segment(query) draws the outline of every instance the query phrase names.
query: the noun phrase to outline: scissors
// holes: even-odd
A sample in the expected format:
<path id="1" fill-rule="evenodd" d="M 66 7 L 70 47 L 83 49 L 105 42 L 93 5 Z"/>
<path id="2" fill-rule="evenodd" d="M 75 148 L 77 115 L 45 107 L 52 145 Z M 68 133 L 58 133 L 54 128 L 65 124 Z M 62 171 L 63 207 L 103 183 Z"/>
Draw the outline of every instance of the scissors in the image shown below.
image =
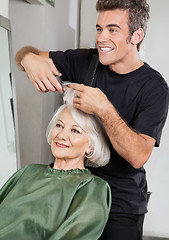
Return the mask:
<path id="1" fill-rule="evenodd" d="M 57 80 L 60 84 L 62 87 L 63 93 L 65 90 L 65 86 L 73 84 L 75 84 L 75 83 L 67 81 L 65 81 L 63 82 L 60 76 L 56 75 L 55 76 Z"/>

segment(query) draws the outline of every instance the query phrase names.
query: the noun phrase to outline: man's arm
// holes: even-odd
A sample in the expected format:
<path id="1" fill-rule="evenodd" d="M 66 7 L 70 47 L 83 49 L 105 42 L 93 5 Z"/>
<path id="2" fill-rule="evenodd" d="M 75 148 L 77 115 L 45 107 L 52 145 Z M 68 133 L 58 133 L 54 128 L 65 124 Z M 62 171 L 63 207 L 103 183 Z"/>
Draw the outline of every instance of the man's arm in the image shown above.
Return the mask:
<path id="1" fill-rule="evenodd" d="M 102 121 L 102 122 L 111 142 L 115 150 L 135 168 L 140 168 L 146 163 L 150 156 L 152 152 L 155 143 L 155 139 L 149 136 L 142 134 L 138 133 L 128 126 L 125 122 L 120 116 L 112 104 L 108 101 L 107 102 L 99 112 L 98 116 L 99 116 Z"/>
<path id="2" fill-rule="evenodd" d="M 127 161 L 135 168 L 139 168 L 143 166 L 149 158 L 155 143 L 155 139 L 149 136 L 138 133 L 133 129 L 128 126 L 125 122 L 120 116 L 114 107 L 109 101 L 106 96 L 101 90 L 97 88 L 93 88 L 82 85 L 75 84 L 69 86 L 77 90 L 77 98 L 74 99 L 74 107 L 79 109 L 90 114 L 94 114 L 98 115 L 102 122 L 110 140 L 114 148 L 118 153 L 121 156 Z"/>
<path id="3" fill-rule="evenodd" d="M 33 47 L 27 46 L 22 48 L 17 52 L 15 59 L 16 63 L 16 64 L 20 70 L 25 71 L 28 77 L 38 91 L 43 92 L 51 91 L 53 92 L 58 91 L 61 93 L 63 93 L 62 87 L 58 82 L 55 77 L 55 75 L 61 75 L 55 66 L 53 62 L 49 57 L 49 52 L 43 52 Z"/>

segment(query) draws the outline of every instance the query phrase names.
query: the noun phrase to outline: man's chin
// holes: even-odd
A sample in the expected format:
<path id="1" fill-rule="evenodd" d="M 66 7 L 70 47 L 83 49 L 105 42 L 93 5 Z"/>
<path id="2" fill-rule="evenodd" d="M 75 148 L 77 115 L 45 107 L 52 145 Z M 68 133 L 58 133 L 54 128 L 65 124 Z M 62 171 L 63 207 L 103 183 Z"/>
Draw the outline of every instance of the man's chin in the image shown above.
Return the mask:
<path id="1" fill-rule="evenodd" d="M 102 65 L 106 66 L 111 64 L 111 62 L 107 60 L 100 58 L 99 60 Z"/>

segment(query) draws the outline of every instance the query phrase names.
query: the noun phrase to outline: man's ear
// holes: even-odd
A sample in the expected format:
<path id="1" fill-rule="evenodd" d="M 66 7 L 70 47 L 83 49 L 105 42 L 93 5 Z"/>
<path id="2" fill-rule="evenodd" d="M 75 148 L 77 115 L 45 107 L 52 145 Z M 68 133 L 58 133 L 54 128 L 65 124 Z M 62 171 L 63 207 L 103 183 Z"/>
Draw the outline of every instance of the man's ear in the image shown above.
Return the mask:
<path id="1" fill-rule="evenodd" d="M 140 28 L 136 30 L 133 34 L 131 38 L 131 43 L 134 45 L 136 45 L 142 41 L 144 37 L 144 32 L 142 28 Z"/>

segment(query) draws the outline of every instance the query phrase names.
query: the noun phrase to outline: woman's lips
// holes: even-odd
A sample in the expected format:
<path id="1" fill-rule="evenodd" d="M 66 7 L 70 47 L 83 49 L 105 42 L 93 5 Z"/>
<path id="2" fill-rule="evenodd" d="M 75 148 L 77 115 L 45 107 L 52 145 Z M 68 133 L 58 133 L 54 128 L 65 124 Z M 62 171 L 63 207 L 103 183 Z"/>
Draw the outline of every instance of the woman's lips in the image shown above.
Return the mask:
<path id="1" fill-rule="evenodd" d="M 56 142 L 56 146 L 60 148 L 69 148 L 69 146 L 61 143 Z"/>

